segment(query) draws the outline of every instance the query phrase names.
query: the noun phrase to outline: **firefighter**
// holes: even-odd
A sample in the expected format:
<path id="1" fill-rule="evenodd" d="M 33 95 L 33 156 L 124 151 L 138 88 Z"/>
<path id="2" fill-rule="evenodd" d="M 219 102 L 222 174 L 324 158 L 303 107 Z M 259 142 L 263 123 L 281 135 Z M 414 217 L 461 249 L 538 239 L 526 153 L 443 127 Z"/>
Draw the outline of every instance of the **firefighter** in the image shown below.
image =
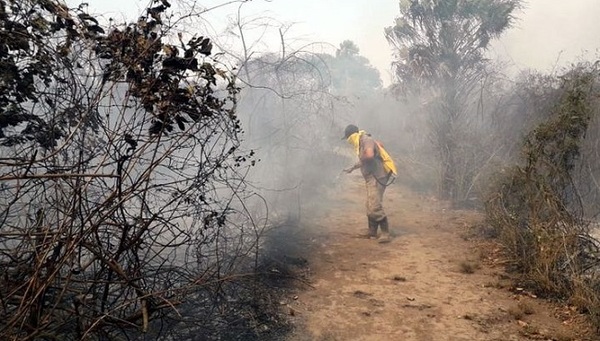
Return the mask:
<path id="1" fill-rule="evenodd" d="M 366 190 L 367 198 L 366 203 L 368 223 L 368 229 L 367 233 L 360 236 L 371 239 L 377 239 L 377 235 L 378 227 L 381 231 L 381 237 L 377 240 L 381 243 L 387 243 L 391 240 L 390 236 L 388 219 L 382 205 L 383 196 L 386 188 L 391 182 L 392 177 L 396 175 L 396 169 L 392 160 L 381 144 L 364 131 L 359 129 L 356 125 L 349 124 L 345 129 L 344 135 L 343 139 L 347 140 L 354 148 L 359 162 L 343 171 L 349 173 L 360 168 L 366 183 Z"/>

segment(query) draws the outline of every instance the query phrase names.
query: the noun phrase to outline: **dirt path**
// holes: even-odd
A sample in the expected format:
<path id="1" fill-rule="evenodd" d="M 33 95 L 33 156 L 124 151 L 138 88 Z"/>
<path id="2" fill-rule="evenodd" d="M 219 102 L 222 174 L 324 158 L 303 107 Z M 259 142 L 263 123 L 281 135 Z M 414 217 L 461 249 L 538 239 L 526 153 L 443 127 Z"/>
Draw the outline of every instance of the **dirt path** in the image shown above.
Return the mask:
<path id="1" fill-rule="evenodd" d="M 312 251 L 309 258 L 311 287 L 294 293 L 285 303 L 297 327 L 288 340 L 415 340 L 432 341 L 455 340 L 589 340 L 581 335 L 580 316 L 567 307 L 561 307 L 536 298 L 516 288 L 511 288 L 501 266 L 493 266 L 494 251 L 491 242 L 482 248 L 481 240 L 467 238 L 468 227 L 481 221 L 481 216 L 473 212 L 448 210 L 443 203 L 420 197 L 399 186 L 391 186 L 384 201 L 395 237 L 390 244 L 379 244 L 371 240 L 359 239 L 354 236 L 364 228 L 363 184 L 359 176 L 351 176 L 342 187 L 347 189 L 330 195 L 337 200 L 311 223 L 307 248 Z"/>

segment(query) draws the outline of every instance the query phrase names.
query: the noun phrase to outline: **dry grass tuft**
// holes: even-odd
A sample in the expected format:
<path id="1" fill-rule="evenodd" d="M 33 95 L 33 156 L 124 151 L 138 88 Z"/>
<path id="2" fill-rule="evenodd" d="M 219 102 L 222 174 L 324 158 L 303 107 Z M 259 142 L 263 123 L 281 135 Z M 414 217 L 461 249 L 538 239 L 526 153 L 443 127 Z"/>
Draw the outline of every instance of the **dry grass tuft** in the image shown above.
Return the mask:
<path id="1" fill-rule="evenodd" d="M 461 273 L 468 274 L 472 274 L 476 272 L 476 270 L 480 269 L 480 265 L 478 262 L 465 260 L 459 263 L 459 268 Z"/>
<path id="2" fill-rule="evenodd" d="M 524 301 L 520 301 L 518 304 L 518 308 L 526 315 L 531 315 L 535 313 L 535 310 L 533 306 L 530 302 Z"/>
<path id="3" fill-rule="evenodd" d="M 525 301 L 521 301 L 516 304 L 510 307 L 507 311 L 507 312 L 513 319 L 517 320 L 521 320 L 527 315 L 531 315 L 535 313 L 535 311 L 531 304 Z"/>
<path id="4" fill-rule="evenodd" d="M 508 314 L 515 320 L 520 320 L 524 317 L 524 313 L 523 312 L 519 307 L 515 305 L 516 306 L 511 306 L 507 311 Z"/>

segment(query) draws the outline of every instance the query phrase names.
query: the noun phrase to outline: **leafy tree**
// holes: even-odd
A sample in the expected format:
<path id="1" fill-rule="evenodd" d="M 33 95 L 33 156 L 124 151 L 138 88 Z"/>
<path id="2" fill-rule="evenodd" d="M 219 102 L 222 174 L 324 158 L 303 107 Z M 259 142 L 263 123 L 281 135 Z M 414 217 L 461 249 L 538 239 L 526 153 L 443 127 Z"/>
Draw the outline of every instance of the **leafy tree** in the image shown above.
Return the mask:
<path id="1" fill-rule="evenodd" d="M 358 47 L 354 42 L 349 40 L 346 40 L 341 43 L 339 48 L 336 52 L 336 57 L 345 56 L 349 57 L 358 56 L 360 51 Z"/>
<path id="2" fill-rule="evenodd" d="M 397 88 L 406 93 L 412 91 L 428 97 L 424 102 L 429 103 L 427 110 L 430 114 L 430 123 L 432 140 L 440 159 L 440 178 L 439 188 L 442 198 L 458 199 L 463 191 L 457 181 L 458 158 L 457 149 L 461 133 L 457 128 L 465 119 L 468 99 L 482 78 L 483 72 L 487 64 L 484 53 L 492 39 L 496 38 L 514 23 L 513 12 L 521 5 L 519 0 L 403 0 L 400 3 L 400 14 L 394 26 L 386 28 L 386 36 L 395 52 L 395 59 L 394 63 Z"/>

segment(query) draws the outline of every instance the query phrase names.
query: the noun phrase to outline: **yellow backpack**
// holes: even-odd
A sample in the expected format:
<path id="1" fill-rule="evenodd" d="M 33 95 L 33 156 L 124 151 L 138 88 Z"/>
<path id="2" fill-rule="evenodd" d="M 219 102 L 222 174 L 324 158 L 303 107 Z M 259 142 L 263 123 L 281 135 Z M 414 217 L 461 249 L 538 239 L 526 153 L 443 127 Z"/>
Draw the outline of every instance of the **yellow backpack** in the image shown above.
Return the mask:
<path id="1" fill-rule="evenodd" d="M 389 154 L 384 148 L 382 143 L 379 141 L 375 140 L 379 150 L 379 154 L 383 162 L 383 166 L 386 173 L 392 173 L 395 177 L 397 174 L 397 169 L 393 160 Z"/>

